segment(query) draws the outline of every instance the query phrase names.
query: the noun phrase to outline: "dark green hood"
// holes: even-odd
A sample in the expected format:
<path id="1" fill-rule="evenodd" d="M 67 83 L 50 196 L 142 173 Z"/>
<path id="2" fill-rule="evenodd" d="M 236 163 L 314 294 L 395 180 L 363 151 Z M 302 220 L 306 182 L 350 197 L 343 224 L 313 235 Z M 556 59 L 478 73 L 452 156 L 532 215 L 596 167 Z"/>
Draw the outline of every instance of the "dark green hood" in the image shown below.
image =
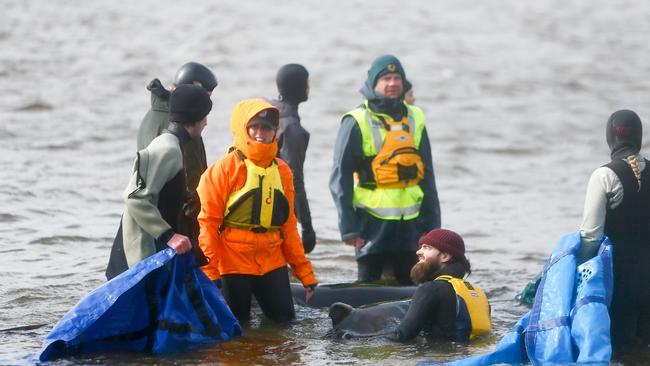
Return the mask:
<path id="1" fill-rule="evenodd" d="M 373 112 L 378 113 L 386 114 L 390 116 L 395 120 L 400 120 L 407 114 L 407 110 L 403 102 L 404 98 L 403 94 L 398 98 L 394 99 L 388 98 L 375 92 L 373 87 L 371 85 L 370 80 L 366 80 L 359 92 L 368 100 L 370 108 Z"/>

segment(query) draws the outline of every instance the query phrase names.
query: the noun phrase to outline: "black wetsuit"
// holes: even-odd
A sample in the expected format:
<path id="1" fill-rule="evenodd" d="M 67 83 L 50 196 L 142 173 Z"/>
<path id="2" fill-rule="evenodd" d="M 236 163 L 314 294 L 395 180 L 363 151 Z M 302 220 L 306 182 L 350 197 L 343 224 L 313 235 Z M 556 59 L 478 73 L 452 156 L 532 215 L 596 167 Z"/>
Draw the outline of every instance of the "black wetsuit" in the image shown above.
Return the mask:
<path id="1" fill-rule="evenodd" d="M 282 323 L 295 319 L 295 313 L 292 295 L 289 283 L 287 266 L 284 266 L 260 276 L 243 274 L 226 274 L 221 276 L 222 292 L 230 308 L 237 319 L 241 322 L 245 322 L 250 318 L 251 300 L 252 295 L 254 295 L 264 314 L 271 320 Z"/>
<path id="2" fill-rule="evenodd" d="M 615 172 L 622 184 L 624 193 L 622 203 L 614 209 L 608 209 L 605 224 L 605 233 L 613 242 L 614 289 L 613 298 L 610 310 L 612 341 L 615 350 L 620 350 L 621 346 L 635 344 L 638 337 L 647 343 L 650 341 L 650 164 L 646 159 L 646 167 L 641 174 L 641 188 L 639 192 L 637 181 L 629 165 L 623 160 L 618 159 L 606 165 Z"/>
<path id="3" fill-rule="evenodd" d="M 293 179 L 295 191 L 295 200 L 294 209 L 296 216 L 302 227 L 302 237 L 305 253 L 309 253 L 314 249 L 316 242 L 311 216 L 309 204 L 305 190 L 303 168 L 310 137 L 309 133 L 301 124 L 301 120 L 298 111 L 298 104 L 285 101 L 272 100 L 272 104 L 280 110 L 280 127 L 278 133 L 278 156 L 289 165 L 293 174 Z"/>
<path id="4" fill-rule="evenodd" d="M 404 341 L 414 338 L 424 331 L 424 336 L 432 338 L 440 338 L 454 341 L 465 342 L 469 340 L 470 333 L 466 331 L 458 333 L 457 328 L 457 305 L 456 294 L 451 284 L 445 281 L 428 281 L 420 285 L 414 294 L 411 303 L 405 316 L 402 320 L 394 335 L 390 336 L 393 340 Z M 432 279 L 442 275 L 448 275 L 459 278 L 463 278 L 465 274 L 463 265 L 459 262 L 452 262 L 433 275 Z"/>

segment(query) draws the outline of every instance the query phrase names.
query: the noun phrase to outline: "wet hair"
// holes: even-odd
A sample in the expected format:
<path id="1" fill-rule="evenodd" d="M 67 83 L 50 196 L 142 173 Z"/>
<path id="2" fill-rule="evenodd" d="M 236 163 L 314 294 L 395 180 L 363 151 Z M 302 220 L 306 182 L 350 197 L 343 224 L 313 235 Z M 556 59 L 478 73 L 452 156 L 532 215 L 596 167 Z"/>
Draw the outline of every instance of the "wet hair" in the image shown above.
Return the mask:
<path id="1" fill-rule="evenodd" d="M 460 262 L 463 266 L 465 272 L 465 276 L 469 276 L 471 273 L 471 265 L 469 260 L 465 257 L 458 259 L 454 259 L 459 262 Z"/>
<path id="2" fill-rule="evenodd" d="M 637 181 L 638 185 L 638 190 L 636 191 L 640 191 L 641 187 L 641 174 L 640 169 L 638 164 L 638 160 L 636 155 L 630 155 L 625 158 L 625 159 L 628 164 L 632 170 Z"/>

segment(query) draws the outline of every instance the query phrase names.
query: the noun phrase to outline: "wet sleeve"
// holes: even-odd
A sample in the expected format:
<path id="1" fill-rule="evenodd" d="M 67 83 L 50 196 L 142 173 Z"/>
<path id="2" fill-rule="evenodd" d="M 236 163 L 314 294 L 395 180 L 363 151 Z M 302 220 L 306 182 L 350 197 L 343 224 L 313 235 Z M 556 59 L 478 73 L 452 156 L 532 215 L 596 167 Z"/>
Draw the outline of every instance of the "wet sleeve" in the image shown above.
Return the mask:
<path id="1" fill-rule="evenodd" d="M 361 132 L 354 118 L 350 116 L 345 116 L 342 121 L 338 133 L 334 149 L 334 153 L 332 171 L 329 184 L 330 191 L 338 212 L 338 222 L 342 240 L 345 240 L 360 236 L 360 230 L 358 221 L 355 210 L 353 206 L 353 187 L 354 183 L 353 176 L 354 172 L 358 170 L 363 158 L 362 143 Z"/>
<path id="2" fill-rule="evenodd" d="M 437 295 L 437 291 L 432 281 L 419 286 L 412 298 L 412 301 L 406 314 L 396 331 L 394 340 L 401 341 L 406 341 L 415 338 L 422 330 L 427 323 L 430 323 L 438 303 L 440 296 Z"/>
<path id="3" fill-rule="evenodd" d="M 303 170 L 309 139 L 309 135 L 303 128 L 296 124 L 289 124 L 283 133 L 283 143 L 280 149 L 280 157 L 290 166 L 293 176 L 293 180 L 295 191 L 295 212 L 298 220 L 305 226 L 306 224 L 311 225 L 311 216 L 306 193 L 304 186 L 304 177 Z"/>
<path id="4" fill-rule="evenodd" d="M 218 249 L 221 244 L 220 228 L 222 226 L 226 203 L 226 199 L 229 195 L 230 187 L 229 178 L 230 176 L 224 168 L 223 160 L 220 160 L 208 168 L 201 177 L 197 189 L 201 204 L 201 209 L 199 213 L 198 218 L 200 228 L 199 241 L 199 245 L 205 256 L 209 259 L 209 263 L 201 268 L 208 277 L 212 280 L 216 280 L 220 278 Z"/>
<path id="5" fill-rule="evenodd" d="M 424 128 L 419 149 L 423 161 L 424 169 L 424 176 L 420 184 L 424 194 L 419 217 L 418 222 L 420 228 L 423 233 L 441 227 L 441 216 L 440 207 L 435 179 L 430 142 L 426 128 Z"/>
<path id="6" fill-rule="evenodd" d="M 145 150 L 139 151 L 134 166 L 132 177 L 124 193 L 126 208 L 131 216 L 140 227 L 154 238 L 159 238 L 171 229 L 170 225 L 164 220 L 157 206 L 157 198 L 164 185 L 174 177 L 182 168 L 182 157 L 179 149 L 171 149 Z"/>
<path id="7" fill-rule="evenodd" d="M 592 174 L 588 184 L 583 213 L 583 218 L 580 228 L 581 246 L 577 254 L 577 261 L 580 264 L 596 255 L 604 234 L 605 220 L 608 207 L 613 208 L 617 207 L 623 199 L 623 187 L 615 173 L 610 169 L 606 167 L 602 167 L 595 170 Z"/>
<path id="8" fill-rule="evenodd" d="M 290 168 L 285 164 L 280 163 L 279 168 L 284 191 L 289 204 L 289 215 L 287 220 L 280 229 L 284 239 L 282 243 L 282 248 L 283 254 L 286 260 L 291 266 L 294 276 L 299 279 L 304 286 L 315 285 L 317 283 L 311 263 L 305 256 L 303 245 L 297 230 L 297 220 L 294 211 L 294 207 L 295 191 L 293 185 L 293 179 Z"/>

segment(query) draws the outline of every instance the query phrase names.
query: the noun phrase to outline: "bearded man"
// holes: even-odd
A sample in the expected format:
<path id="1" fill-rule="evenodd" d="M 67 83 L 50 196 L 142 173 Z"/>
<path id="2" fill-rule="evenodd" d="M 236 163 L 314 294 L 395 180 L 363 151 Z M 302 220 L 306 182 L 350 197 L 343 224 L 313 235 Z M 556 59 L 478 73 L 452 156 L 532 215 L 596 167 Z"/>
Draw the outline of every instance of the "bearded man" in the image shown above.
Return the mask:
<path id="1" fill-rule="evenodd" d="M 456 232 L 444 229 L 434 229 L 421 237 L 419 241 L 420 247 L 416 253 L 419 261 L 412 267 L 411 278 L 418 286 L 407 312 L 396 331 L 390 338 L 399 341 L 410 340 L 423 332 L 426 337 L 439 338 L 460 342 L 468 342 L 473 336 L 491 331 L 490 307 L 486 296 L 479 288 L 462 279 L 471 273 L 470 261 L 466 258 L 464 241 Z"/>

